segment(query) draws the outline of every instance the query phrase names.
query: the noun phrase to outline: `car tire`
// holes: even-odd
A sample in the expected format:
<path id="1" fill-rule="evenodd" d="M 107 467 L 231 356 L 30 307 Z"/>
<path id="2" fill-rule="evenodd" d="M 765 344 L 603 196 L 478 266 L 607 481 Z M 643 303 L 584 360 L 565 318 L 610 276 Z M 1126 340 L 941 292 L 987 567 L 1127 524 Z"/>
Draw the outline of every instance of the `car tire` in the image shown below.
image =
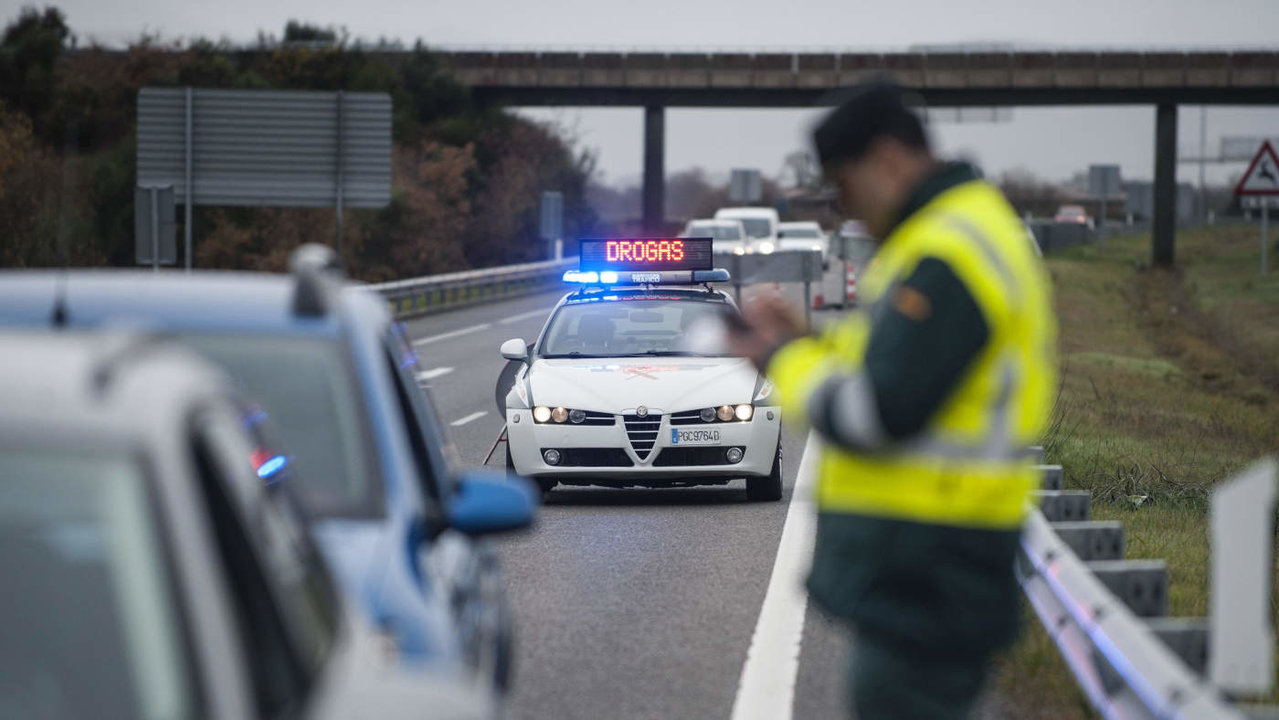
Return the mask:
<path id="1" fill-rule="evenodd" d="M 781 464 L 782 456 L 781 439 L 779 435 L 775 459 L 770 474 L 764 477 L 747 477 L 746 482 L 746 491 L 748 502 L 776 502 L 782 498 L 782 479 Z"/>

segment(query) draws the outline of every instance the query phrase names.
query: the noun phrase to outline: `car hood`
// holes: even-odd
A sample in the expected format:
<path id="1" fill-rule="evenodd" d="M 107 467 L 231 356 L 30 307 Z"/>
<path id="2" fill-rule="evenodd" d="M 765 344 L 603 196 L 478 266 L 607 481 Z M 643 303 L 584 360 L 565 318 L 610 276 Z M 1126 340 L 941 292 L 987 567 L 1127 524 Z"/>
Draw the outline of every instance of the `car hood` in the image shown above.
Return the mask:
<path id="1" fill-rule="evenodd" d="M 664 414 L 720 405 L 752 402 L 759 378 L 757 371 L 747 360 L 739 358 L 656 357 L 650 358 L 548 359 L 536 361 L 528 375 L 533 403 L 614 414 L 629 413 L 644 404 L 651 412 Z"/>

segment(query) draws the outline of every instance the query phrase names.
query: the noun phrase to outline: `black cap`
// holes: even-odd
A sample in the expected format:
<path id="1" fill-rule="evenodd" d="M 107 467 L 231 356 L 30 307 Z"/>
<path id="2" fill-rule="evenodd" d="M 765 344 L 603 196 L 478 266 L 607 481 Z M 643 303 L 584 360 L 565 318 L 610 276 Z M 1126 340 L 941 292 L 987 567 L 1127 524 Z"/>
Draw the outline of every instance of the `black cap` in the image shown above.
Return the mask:
<path id="1" fill-rule="evenodd" d="M 885 136 L 891 136 L 914 148 L 927 150 L 929 146 L 923 124 L 915 110 L 923 104 L 916 94 L 889 80 L 879 79 L 853 88 L 841 94 L 834 109 L 813 129 L 813 140 L 818 158 L 824 169 L 829 170 L 840 162 L 859 159 L 875 139 Z"/>

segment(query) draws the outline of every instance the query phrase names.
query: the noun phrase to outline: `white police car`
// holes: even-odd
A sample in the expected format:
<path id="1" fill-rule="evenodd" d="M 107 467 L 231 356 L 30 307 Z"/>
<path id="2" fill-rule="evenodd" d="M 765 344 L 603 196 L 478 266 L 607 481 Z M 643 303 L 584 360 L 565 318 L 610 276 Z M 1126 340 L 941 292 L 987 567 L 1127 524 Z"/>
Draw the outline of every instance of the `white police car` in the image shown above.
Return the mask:
<path id="1" fill-rule="evenodd" d="M 580 287 L 560 300 L 534 344 L 515 338 L 501 345 L 502 357 L 522 363 L 505 398 L 509 466 L 517 473 L 536 480 L 546 492 L 557 484 L 662 487 L 726 484 L 735 479 L 745 479 L 748 499 L 773 502 L 781 498 L 780 409 L 772 396 L 772 385 L 746 359 L 706 351 L 706 337 L 738 317 L 732 299 L 709 284 L 730 280 L 726 270 L 711 270 L 712 242 L 710 238 L 581 240 L 580 270 L 565 273 L 565 280 Z"/>

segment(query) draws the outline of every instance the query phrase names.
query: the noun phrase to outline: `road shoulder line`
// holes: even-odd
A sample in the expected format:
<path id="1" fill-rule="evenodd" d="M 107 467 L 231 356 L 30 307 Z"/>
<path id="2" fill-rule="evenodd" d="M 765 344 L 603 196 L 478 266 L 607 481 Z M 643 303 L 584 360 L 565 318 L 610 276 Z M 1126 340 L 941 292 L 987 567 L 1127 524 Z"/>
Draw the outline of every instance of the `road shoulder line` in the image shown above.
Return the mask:
<path id="1" fill-rule="evenodd" d="M 810 432 L 804 446 L 769 583 L 743 668 L 731 714 L 731 720 L 790 720 L 793 714 L 793 703 L 807 603 L 807 594 L 803 584 L 810 565 L 814 545 L 815 519 L 811 496 L 820 444 L 815 434 Z"/>

